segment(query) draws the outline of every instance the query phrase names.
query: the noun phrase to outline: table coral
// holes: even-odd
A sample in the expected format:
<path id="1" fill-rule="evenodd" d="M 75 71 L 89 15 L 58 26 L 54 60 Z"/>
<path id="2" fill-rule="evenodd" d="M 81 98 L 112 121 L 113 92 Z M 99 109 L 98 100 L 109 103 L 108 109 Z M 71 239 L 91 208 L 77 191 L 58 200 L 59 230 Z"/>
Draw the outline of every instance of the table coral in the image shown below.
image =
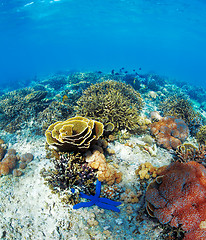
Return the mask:
<path id="1" fill-rule="evenodd" d="M 99 138 L 103 133 L 104 126 L 102 123 L 82 117 L 78 116 L 77 117 L 69 118 L 68 120 L 64 121 L 60 121 L 53 124 L 47 129 L 45 133 L 47 141 L 48 144 L 55 147 L 60 151 L 65 151 L 63 152 L 70 151 L 68 152 L 75 151 L 83 151 L 87 150 L 94 141 L 99 139 Z"/>
<path id="2" fill-rule="evenodd" d="M 171 149 L 175 149 L 184 141 L 185 141 L 189 134 L 189 130 L 187 125 L 186 124 L 182 119 L 178 119 L 174 117 L 170 116 L 166 116 L 168 117 L 163 117 L 160 121 L 152 123 L 150 128 L 151 132 L 156 138 L 158 145 L 169 150 Z"/>
<path id="3" fill-rule="evenodd" d="M 102 153 L 97 150 L 96 149 L 93 153 L 89 152 L 87 153 L 86 160 L 87 161 L 89 166 L 90 166 L 94 169 L 97 169 L 98 179 L 98 180 L 102 182 L 104 181 L 108 184 L 110 185 L 114 184 L 114 182 L 118 183 L 121 181 L 122 177 L 122 173 L 116 170 L 113 166 L 106 162 L 106 159 L 103 153 Z"/>
<path id="4" fill-rule="evenodd" d="M 184 240 L 195 239 L 197 240 L 206 239 L 206 230 L 204 227 L 204 222 L 206 219 L 206 170 L 203 165 L 193 161 L 186 163 L 182 163 L 176 162 L 169 165 L 166 169 L 161 172 L 161 176 L 158 177 L 148 186 L 146 194 L 147 208 L 148 213 L 152 216 L 156 217 L 163 224 L 169 223 L 168 224 L 173 227 L 181 227 L 185 232 Z"/>

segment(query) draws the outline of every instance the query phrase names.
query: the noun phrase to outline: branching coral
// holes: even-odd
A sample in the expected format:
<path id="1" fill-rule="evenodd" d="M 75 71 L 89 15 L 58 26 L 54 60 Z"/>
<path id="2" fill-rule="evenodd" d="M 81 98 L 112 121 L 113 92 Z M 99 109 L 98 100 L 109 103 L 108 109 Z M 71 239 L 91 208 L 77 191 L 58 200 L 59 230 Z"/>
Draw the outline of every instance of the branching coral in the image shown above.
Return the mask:
<path id="1" fill-rule="evenodd" d="M 188 136 L 189 132 L 189 130 L 186 124 L 183 120 L 175 118 L 175 117 L 168 116 L 161 119 L 160 121 L 152 123 L 150 128 L 151 132 L 156 138 L 159 145 L 167 149 L 175 149 L 184 141 L 185 141 Z"/>
<path id="2" fill-rule="evenodd" d="M 175 160 L 182 162 L 184 162 L 195 161 L 204 165 L 205 167 L 206 165 L 206 147 L 205 145 L 201 145 L 197 147 L 191 144 L 185 143 L 177 147 Z"/>
<path id="3" fill-rule="evenodd" d="M 89 194 L 94 193 L 94 188 L 95 188 L 94 184 L 97 178 L 95 173 L 93 169 L 86 164 L 85 158 L 79 153 L 76 154 L 72 153 L 64 153 L 60 154 L 57 154 L 55 159 L 53 159 L 54 169 L 50 168 L 49 170 L 42 169 L 41 173 L 45 180 L 53 191 L 54 193 L 58 193 L 62 197 L 62 201 L 74 204 L 78 202 L 78 191 L 75 195 L 71 192 L 71 188 L 76 189 L 79 191 Z"/>
<path id="4" fill-rule="evenodd" d="M 177 118 L 179 118 L 185 121 L 185 122 L 188 126 L 192 134 L 194 135 L 199 127 L 201 126 L 202 122 L 202 118 L 200 114 L 195 112 L 193 108 L 191 103 L 186 99 L 175 95 L 168 98 L 163 102 L 161 103 L 159 107 L 161 111 L 162 111 L 164 116 L 173 116 Z"/>
<path id="5" fill-rule="evenodd" d="M 156 217 L 160 222 L 164 224 L 169 223 L 173 227 L 181 227 L 186 233 L 184 238 L 185 240 L 194 239 L 206 239 L 206 232 L 204 222 L 206 218 L 206 170 L 203 165 L 193 161 L 186 163 L 182 163 L 176 162 L 169 165 L 166 169 L 162 171 L 160 176 L 148 186 L 146 194 L 147 208 L 148 213 L 152 216 Z"/>
<path id="6" fill-rule="evenodd" d="M 47 139 L 47 143 L 52 146 L 56 147 L 58 150 L 63 151 L 82 151 L 80 152 L 87 150 L 94 141 L 99 139 L 99 138 L 103 133 L 103 131 L 104 127 L 102 123 L 96 121 L 81 117 L 75 117 L 69 119 L 65 121 L 60 121 L 53 124 L 46 130 L 45 134 Z"/>
<path id="7" fill-rule="evenodd" d="M 206 125 L 202 126 L 199 130 L 196 135 L 197 142 L 200 144 L 206 144 Z"/>
<path id="8" fill-rule="evenodd" d="M 121 82 L 111 80 L 95 84 L 85 90 L 81 98 L 77 102 L 78 106 L 76 108 L 78 114 L 87 117 L 97 120 L 101 121 L 105 124 L 112 122 L 115 126 L 115 131 L 126 129 L 130 131 L 141 131 L 142 119 L 138 118 L 143 105 L 142 99 L 139 93 L 135 91 L 132 87 Z"/>

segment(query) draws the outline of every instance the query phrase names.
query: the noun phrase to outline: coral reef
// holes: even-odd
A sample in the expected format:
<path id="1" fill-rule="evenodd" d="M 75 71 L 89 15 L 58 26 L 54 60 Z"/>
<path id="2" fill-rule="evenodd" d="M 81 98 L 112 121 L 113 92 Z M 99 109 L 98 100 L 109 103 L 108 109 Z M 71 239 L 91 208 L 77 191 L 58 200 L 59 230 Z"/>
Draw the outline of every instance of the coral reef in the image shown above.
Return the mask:
<path id="1" fill-rule="evenodd" d="M 30 120 L 38 115 L 38 112 L 42 111 L 49 106 L 49 101 L 45 98 L 48 92 L 44 91 L 34 91 L 34 89 L 26 88 L 25 89 L 17 90 L 8 93 L 0 97 L 0 116 L 1 114 L 0 128 L 12 133 L 16 131 L 17 130 L 21 129 L 22 125 L 26 122 Z"/>
<path id="2" fill-rule="evenodd" d="M 178 119 L 174 117 L 170 116 L 161 119 L 160 121 L 152 123 L 150 127 L 151 132 L 156 138 L 158 146 L 159 145 L 167 149 L 175 149 L 178 147 L 177 146 L 181 145 L 183 141 L 185 141 L 188 136 L 189 132 L 188 126 L 186 124 L 182 119 Z"/>
<path id="3" fill-rule="evenodd" d="M 52 190 L 53 193 L 58 193 L 60 196 L 62 201 L 68 203 L 73 204 L 73 205 L 79 202 L 79 191 L 89 194 L 94 194 L 95 182 L 97 178 L 94 170 L 86 163 L 85 158 L 79 153 L 76 154 L 72 153 L 57 153 L 56 151 L 56 156 L 53 160 L 54 167 L 47 170 L 42 169 L 41 174 L 44 178 L 47 183 Z M 72 193 L 71 188 L 78 190 L 77 193 Z"/>
<path id="4" fill-rule="evenodd" d="M 71 118 L 65 121 L 60 121 L 53 124 L 49 126 L 45 133 L 47 141 L 48 144 L 55 147 L 60 151 L 86 151 L 94 141 L 98 140 L 99 138 L 103 133 L 103 131 L 104 127 L 102 123 L 82 117 L 78 116 L 80 117 L 77 117 Z"/>
<path id="5" fill-rule="evenodd" d="M 122 177 L 122 173 L 116 170 L 113 166 L 106 162 L 106 159 L 103 153 L 102 153 L 97 150 L 96 149 L 93 153 L 89 152 L 87 152 L 86 161 L 90 167 L 91 166 L 93 169 L 97 169 L 98 179 L 98 180 L 102 182 L 104 181 L 109 185 L 111 185 L 115 183 L 115 182 L 118 183 L 121 181 Z"/>
<path id="6" fill-rule="evenodd" d="M 36 124 L 35 128 L 36 128 L 35 132 L 39 134 L 39 135 L 45 132 L 48 127 L 53 123 L 59 121 L 61 121 L 70 117 L 73 113 L 73 106 L 70 104 L 65 103 L 56 101 L 52 101 L 48 106 L 48 107 L 43 110 L 44 111 L 39 112 L 37 117 L 36 118 Z M 41 126 L 41 130 L 40 128 Z"/>
<path id="7" fill-rule="evenodd" d="M 193 161 L 186 163 L 182 163 L 176 162 L 169 165 L 166 169 L 161 172 L 161 176 L 158 176 L 153 182 L 149 184 L 146 194 L 147 208 L 148 213 L 152 216 L 156 217 L 163 224 L 169 223 L 170 226 L 175 227 L 181 227 L 185 232 L 184 240 L 193 239 L 206 239 L 206 230 L 204 226 L 204 222 L 206 218 L 206 170 L 203 165 Z"/>
<path id="8" fill-rule="evenodd" d="M 118 131 L 124 129 L 136 132 L 143 131 L 146 124 L 139 116 L 142 109 L 143 103 L 142 99 L 139 93 L 135 91 L 132 87 L 121 82 L 110 80 L 93 85 L 84 91 L 82 97 L 77 101 L 77 105 L 76 110 L 77 110 L 77 114 L 97 120 L 101 121 L 105 125 L 108 123 L 114 123 L 114 131 Z"/>
<path id="9" fill-rule="evenodd" d="M 197 142 L 200 144 L 206 144 L 206 125 L 205 125 L 201 127 L 198 131 L 196 135 Z"/>
<path id="10" fill-rule="evenodd" d="M 202 118 L 200 114 L 195 112 L 193 108 L 191 103 L 186 99 L 182 97 L 176 96 L 178 95 L 173 95 L 165 100 L 165 101 L 161 103 L 159 107 L 161 111 L 162 111 L 164 116 L 174 116 L 174 117 L 182 119 L 188 126 L 192 135 L 195 135 L 197 131 L 197 130 L 202 124 Z"/>

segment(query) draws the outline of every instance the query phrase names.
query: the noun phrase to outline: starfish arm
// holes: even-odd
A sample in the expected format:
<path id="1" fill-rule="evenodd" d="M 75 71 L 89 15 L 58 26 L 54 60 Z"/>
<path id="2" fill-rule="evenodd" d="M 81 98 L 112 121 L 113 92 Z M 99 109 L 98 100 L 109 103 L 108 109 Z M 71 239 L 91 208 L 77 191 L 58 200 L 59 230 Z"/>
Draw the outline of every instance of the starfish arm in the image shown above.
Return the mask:
<path id="1" fill-rule="evenodd" d="M 108 204 L 109 205 L 118 206 L 122 204 L 121 202 L 117 202 L 106 198 L 99 198 L 98 201 L 102 203 Z"/>
<path id="2" fill-rule="evenodd" d="M 93 200 L 94 198 L 94 196 L 92 195 L 88 195 L 84 193 L 80 192 L 79 195 L 82 199 L 83 198 L 90 200 Z"/>
<path id="3" fill-rule="evenodd" d="M 89 201 L 91 202 L 81 202 L 77 204 L 76 203 L 73 207 L 73 209 L 78 209 L 84 207 L 90 207 L 96 203 L 93 201 Z"/>
<path id="4" fill-rule="evenodd" d="M 100 201 L 96 202 L 96 205 L 101 208 L 111 210 L 116 212 L 120 212 L 120 211 L 117 207 L 103 203 L 104 202 L 98 202 Z"/>
<path id="5" fill-rule="evenodd" d="M 96 187 L 96 191 L 95 196 L 98 197 L 100 196 L 101 190 L 101 183 L 97 178 Z"/>

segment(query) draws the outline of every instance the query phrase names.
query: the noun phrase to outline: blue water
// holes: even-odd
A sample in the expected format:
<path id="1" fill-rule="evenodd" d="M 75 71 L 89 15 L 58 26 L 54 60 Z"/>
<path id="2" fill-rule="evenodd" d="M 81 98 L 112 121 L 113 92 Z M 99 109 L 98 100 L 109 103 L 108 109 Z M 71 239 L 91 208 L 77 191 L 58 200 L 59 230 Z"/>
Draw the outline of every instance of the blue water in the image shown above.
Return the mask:
<path id="1" fill-rule="evenodd" d="M 41 0 L 0 0 L 0 78 L 1 86 L 18 83 L 27 84 L 36 77 L 66 70 L 90 71 L 99 70 L 107 72 L 124 67 L 128 70 L 136 69 L 144 73 L 152 71 L 156 73 L 176 80 L 185 81 L 198 86 L 206 86 L 206 0 L 200 0 L 94 0 L 61 0 L 57 1 Z"/>

